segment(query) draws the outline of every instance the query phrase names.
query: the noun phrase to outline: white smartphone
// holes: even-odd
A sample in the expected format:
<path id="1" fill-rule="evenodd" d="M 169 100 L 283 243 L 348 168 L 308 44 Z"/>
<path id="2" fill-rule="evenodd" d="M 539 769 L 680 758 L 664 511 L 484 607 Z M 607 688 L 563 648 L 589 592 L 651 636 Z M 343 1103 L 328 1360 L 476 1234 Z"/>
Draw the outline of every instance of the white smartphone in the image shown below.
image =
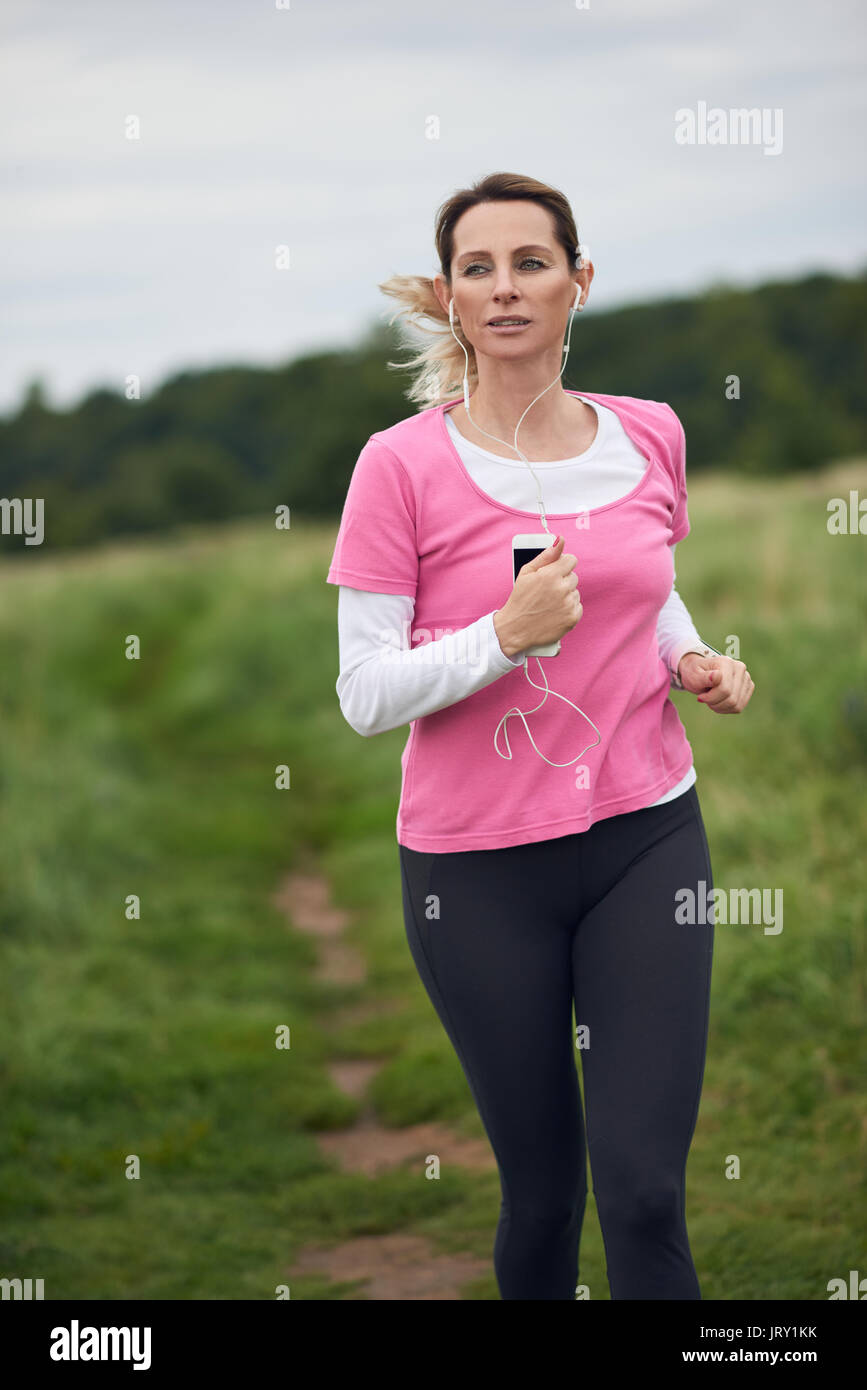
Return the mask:
<path id="1" fill-rule="evenodd" d="M 553 539 L 548 533 L 523 533 L 512 536 L 513 572 L 513 582 L 517 579 L 518 573 L 523 566 L 553 544 Z M 562 646 L 559 639 L 553 644 L 535 646 L 525 649 L 524 655 L 542 656 L 546 657 L 558 655 Z"/>

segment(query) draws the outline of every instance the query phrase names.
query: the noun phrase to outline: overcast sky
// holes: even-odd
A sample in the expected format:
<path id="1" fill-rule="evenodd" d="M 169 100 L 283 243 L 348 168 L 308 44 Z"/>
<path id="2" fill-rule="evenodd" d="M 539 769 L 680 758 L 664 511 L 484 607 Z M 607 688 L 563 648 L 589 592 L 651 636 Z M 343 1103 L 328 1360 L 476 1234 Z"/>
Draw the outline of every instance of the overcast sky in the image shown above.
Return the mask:
<path id="1" fill-rule="evenodd" d="M 403 0 L 146 0 L 129 6 L 114 0 L 3 0 L 1 85 L 3 203 L 0 285 L 3 307 L 0 409 L 8 412 L 32 377 L 42 376 L 51 401 L 66 405 L 97 384 L 121 390 L 127 373 L 139 374 L 145 396 L 175 370 L 238 362 L 274 365 L 308 348 L 346 345 L 396 306 L 376 288 L 391 272 L 433 274 L 435 209 L 454 189 L 497 169 L 530 174 L 565 191 L 597 271 L 580 329 L 596 308 L 694 290 L 721 278 L 743 285 L 818 269 L 853 271 L 865 264 L 865 7 L 862 0 L 654 0 L 465 0 L 418 4 Z M 763 135 L 741 144 L 730 120 L 726 143 L 678 143 L 679 111 L 693 111 L 700 129 L 702 108 L 762 110 Z M 274 264 L 280 246 L 289 247 L 289 267 Z M 139 123 L 139 139 L 128 139 L 130 117 Z"/>

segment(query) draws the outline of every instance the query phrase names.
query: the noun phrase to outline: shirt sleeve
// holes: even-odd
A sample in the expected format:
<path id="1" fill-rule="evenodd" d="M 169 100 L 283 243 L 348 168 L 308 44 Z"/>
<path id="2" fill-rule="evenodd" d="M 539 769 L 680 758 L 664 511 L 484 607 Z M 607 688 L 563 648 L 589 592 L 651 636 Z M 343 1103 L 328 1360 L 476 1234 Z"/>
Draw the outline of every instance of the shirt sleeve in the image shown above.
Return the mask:
<path id="1" fill-rule="evenodd" d="M 410 648 L 410 632 L 415 600 L 411 597 L 339 587 L 338 620 L 340 667 L 336 688 L 343 716 L 356 732 L 366 737 L 386 732 L 470 696 L 523 663 L 523 655 L 510 658 L 501 651 L 491 612 L 464 628 L 423 645 Z"/>
<path id="2" fill-rule="evenodd" d="M 673 457 L 675 466 L 676 500 L 671 523 L 672 531 L 671 544 L 675 544 L 689 534 L 690 528 L 687 505 L 687 490 L 685 469 L 686 457 L 686 445 L 685 432 L 679 418 L 669 405 L 668 408 L 675 422 L 675 442 Z"/>
<path id="3" fill-rule="evenodd" d="M 674 673 L 677 669 L 677 664 L 684 653 L 692 647 L 705 645 L 696 629 L 686 606 L 673 583 L 670 594 L 660 611 L 657 626 L 657 637 L 660 657 Z"/>
<path id="4" fill-rule="evenodd" d="M 418 553 L 416 531 L 416 501 L 412 483 L 403 464 L 387 445 L 373 435 L 361 451 L 350 480 L 327 579 L 327 583 L 349 586 L 357 589 L 416 597 L 418 583 Z"/>
<path id="5" fill-rule="evenodd" d="M 698 633 L 691 617 L 673 582 L 669 596 L 660 611 L 657 626 L 657 643 L 660 657 L 669 669 L 672 685 L 677 689 L 683 688 L 677 674 L 679 661 L 688 650 L 705 649 L 714 654 L 721 655 L 717 650 L 705 643 Z"/>

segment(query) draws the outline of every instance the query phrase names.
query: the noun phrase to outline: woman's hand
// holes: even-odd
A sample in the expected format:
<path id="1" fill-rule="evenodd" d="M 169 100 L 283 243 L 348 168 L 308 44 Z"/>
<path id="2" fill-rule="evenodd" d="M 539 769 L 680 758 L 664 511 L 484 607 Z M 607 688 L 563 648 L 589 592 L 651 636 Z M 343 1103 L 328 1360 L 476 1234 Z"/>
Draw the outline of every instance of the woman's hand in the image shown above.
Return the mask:
<path id="1" fill-rule="evenodd" d="M 716 713 L 740 713 L 748 703 L 755 688 L 754 684 L 744 663 L 729 657 L 716 655 L 705 656 L 691 652 L 683 656 L 678 666 L 678 675 L 685 690 L 698 695 L 698 701 L 704 703 Z"/>
<path id="2" fill-rule="evenodd" d="M 512 591 L 505 605 L 494 613 L 494 627 L 503 652 L 511 657 L 531 646 L 552 643 L 576 626 L 583 613 L 575 567 L 578 558 L 573 554 L 564 552 L 565 536 L 558 536 L 552 545 L 521 567 L 515 580 Z"/>

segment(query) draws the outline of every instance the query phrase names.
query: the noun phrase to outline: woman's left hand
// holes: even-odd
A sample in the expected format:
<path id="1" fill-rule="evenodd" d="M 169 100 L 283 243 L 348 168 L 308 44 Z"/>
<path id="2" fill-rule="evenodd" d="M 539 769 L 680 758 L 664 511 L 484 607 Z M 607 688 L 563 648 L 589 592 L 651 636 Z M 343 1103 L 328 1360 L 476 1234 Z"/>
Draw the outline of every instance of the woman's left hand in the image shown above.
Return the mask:
<path id="1" fill-rule="evenodd" d="M 704 656 L 697 653 L 686 653 L 679 663 L 678 674 L 685 690 L 698 695 L 698 700 L 717 713 L 740 713 L 750 700 L 755 687 L 744 662 L 729 657 L 716 655 Z"/>

